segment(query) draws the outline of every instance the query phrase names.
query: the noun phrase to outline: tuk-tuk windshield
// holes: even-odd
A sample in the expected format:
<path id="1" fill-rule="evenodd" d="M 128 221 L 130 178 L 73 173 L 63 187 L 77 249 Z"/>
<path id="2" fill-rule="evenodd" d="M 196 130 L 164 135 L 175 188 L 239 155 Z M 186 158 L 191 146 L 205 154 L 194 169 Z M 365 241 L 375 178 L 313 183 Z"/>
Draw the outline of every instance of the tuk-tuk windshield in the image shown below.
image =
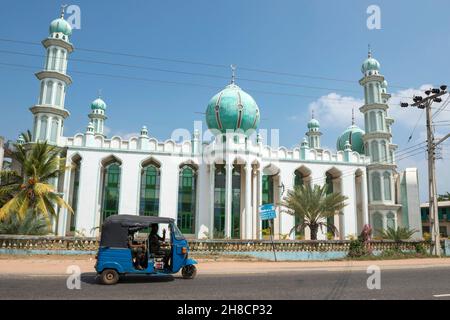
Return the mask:
<path id="1" fill-rule="evenodd" d="M 181 231 L 179 229 L 176 224 L 172 224 L 173 231 L 175 239 L 180 240 L 184 240 L 185 238 Z"/>

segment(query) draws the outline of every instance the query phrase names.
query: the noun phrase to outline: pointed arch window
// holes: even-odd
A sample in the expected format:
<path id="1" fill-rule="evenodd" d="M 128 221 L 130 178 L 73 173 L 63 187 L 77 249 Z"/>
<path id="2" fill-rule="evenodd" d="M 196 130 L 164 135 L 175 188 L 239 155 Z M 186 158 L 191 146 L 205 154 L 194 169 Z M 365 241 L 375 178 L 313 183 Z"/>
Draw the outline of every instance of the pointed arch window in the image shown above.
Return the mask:
<path id="1" fill-rule="evenodd" d="M 220 165 L 216 164 L 215 176 L 214 197 L 214 238 L 225 238 L 225 232 L 224 234 L 225 228 L 225 180 L 226 170 L 224 165 Z"/>
<path id="2" fill-rule="evenodd" d="M 56 48 L 52 50 L 52 55 L 51 66 L 51 70 L 56 70 L 56 66 L 57 54 L 58 50 Z"/>
<path id="3" fill-rule="evenodd" d="M 63 87 L 61 83 L 58 83 L 56 88 L 56 92 L 55 105 L 61 106 L 62 104 L 62 97 Z"/>
<path id="4" fill-rule="evenodd" d="M 384 141 L 382 141 L 380 147 L 381 147 L 380 158 L 380 162 L 387 162 L 388 158 L 387 160 L 386 142 Z"/>
<path id="5" fill-rule="evenodd" d="M 375 201 L 381 201 L 381 180 L 380 173 L 378 172 L 373 172 L 372 175 L 372 199 Z"/>
<path id="6" fill-rule="evenodd" d="M 380 161 L 379 157 L 379 153 L 378 142 L 376 141 L 372 141 L 371 144 L 371 148 L 372 162 L 378 162 Z"/>
<path id="7" fill-rule="evenodd" d="M 72 162 L 73 166 L 72 167 L 72 181 L 70 199 L 70 204 L 73 211 L 73 213 L 70 217 L 70 231 L 75 231 L 76 227 L 77 210 L 78 206 L 79 188 L 80 176 L 81 162 L 81 158 L 79 157 L 75 157 Z"/>
<path id="8" fill-rule="evenodd" d="M 40 120 L 41 123 L 40 128 L 39 136 L 39 140 L 43 141 L 47 140 L 47 135 L 48 117 L 46 116 L 42 116 Z"/>
<path id="9" fill-rule="evenodd" d="M 372 216 L 372 223 L 375 237 L 376 236 L 378 236 L 383 229 L 383 217 L 379 212 L 375 212 Z"/>
<path id="10" fill-rule="evenodd" d="M 369 113 L 370 129 L 370 131 L 377 131 L 377 128 L 376 115 L 374 111 L 373 111 Z"/>
<path id="11" fill-rule="evenodd" d="M 391 210 L 387 215 L 386 217 L 387 221 L 386 219 L 387 224 L 387 228 L 391 228 L 394 229 L 396 228 L 395 215 Z"/>
<path id="12" fill-rule="evenodd" d="M 111 215 L 118 214 L 119 205 L 120 189 L 121 168 L 119 162 L 113 162 L 105 167 L 103 173 L 103 186 L 102 213 L 102 219 L 105 219 Z"/>
<path id="13" fill-rule="evenodd" d="M 384 191 L 384 196 L 385 200 L 392 200 L 391 189 L 391 176 L 389 172 L 385 172 L 383 175 Z"/>
<path id="14" fill-rule="evenodd" d="M 159 214 L 160 185 L 160 169 L 155 163 L 151 163 L 142 169 L 141 178 L 140 203 L 140 215 L 149 216 L 158 216 Z"/>
<path id="15" fill-rule="evenodd" d="M 51 124 L 50 137 L 50 141 L 56 143 L 57 141 L 58 122 L 58 120 L 57 119 L 53 119 Z"/>
<path id="16" fill-rule="evenodd" d="M 53 81 L 48 81 L 47 84 L 45 103 L 49 105 L 52 104 L 53 86 Z"/>
<path id="17" fill-rule="evenodd" d="M 196 201 L 196 187 L 197 183 L 196 172 L 192 167 L 186 165 L 181 168 L 179 175 L 178 207 L 178 213 L 177 226 L 183 233 L 188 234 L 193 234 L 195 231 L 195 223 Z"/>

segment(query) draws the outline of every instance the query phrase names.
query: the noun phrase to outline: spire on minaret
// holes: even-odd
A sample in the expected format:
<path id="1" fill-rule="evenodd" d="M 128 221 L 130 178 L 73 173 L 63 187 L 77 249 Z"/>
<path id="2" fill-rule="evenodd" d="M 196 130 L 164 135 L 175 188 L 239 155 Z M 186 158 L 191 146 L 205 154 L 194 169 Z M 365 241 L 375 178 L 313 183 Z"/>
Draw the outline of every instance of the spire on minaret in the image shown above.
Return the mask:
<path id="1" fill-rule="evenodd" d="M 231 85 L 232 84 L 236 83 L 235 82 L 235 74 L 236 66 L 233 64 L 230 65 L 230 66 L 232 73 Z"/>
<path id="2" fill-rule="evenodd" d="M 61 7 L 61 13 L 60 18 L 64 19 L 65 9 L 68 5 L 66 4 L 62 4 Z"/>

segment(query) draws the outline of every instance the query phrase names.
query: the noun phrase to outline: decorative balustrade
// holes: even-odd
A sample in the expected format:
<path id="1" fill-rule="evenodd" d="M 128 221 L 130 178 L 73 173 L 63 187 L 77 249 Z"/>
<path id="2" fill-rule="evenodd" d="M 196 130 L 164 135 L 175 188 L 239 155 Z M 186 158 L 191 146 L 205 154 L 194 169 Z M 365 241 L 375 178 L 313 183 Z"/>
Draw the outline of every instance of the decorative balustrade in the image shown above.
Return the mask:
<path id="1" fill-rule="evenodd" d="M 38 250 L 47 251 L 51 250 L 76 251 L 82 251 L 91 252 L 97 250 L 99 243 L 99 239 L 91 237 L 72 237 L 38 236 L 0 235 L 0 251 L 17 250 Z M 265 240 L 226 240 L 219 239 L 215 240 L 188 240 L 191 252 L 217 254 L 231 252 L 268 252 L 273 250 L 272 242 Z M 334 240 L 321 240 L 317 241 L 305 240 L 275 240 L 274 245 L 277 252 L 346 252 L 349 250 L 350 242 L 349 240 L 338 241 Z M 369 243 L 370 248 L 375 251 L 384 251 L 398 248 L 402 250 L 415 251 L 417 246 L 421 245 L 427 252 L 430 248 L 430 243 L 423 241 L 409 241 L 397 242 L 386 240 L 374 240 Z"/>

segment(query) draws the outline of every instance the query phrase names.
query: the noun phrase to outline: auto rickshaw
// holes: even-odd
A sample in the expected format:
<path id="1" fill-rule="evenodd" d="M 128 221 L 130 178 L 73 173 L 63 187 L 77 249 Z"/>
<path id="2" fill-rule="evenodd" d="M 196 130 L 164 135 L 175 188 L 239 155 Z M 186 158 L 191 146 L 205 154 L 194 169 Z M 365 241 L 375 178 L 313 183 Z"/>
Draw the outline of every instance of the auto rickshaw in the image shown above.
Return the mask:
<path id="1" fill-rule="evenodd" d="M 114 284 L 118 282 L 120 276 L 130 274 L 162 275 L 175 274 L 181 270 L 183 278 L 188 279 L 193 279 L 196 274 L 195 260 L 188 258 L 188 253 L 189 249 L 187 241 L 174 222 L 174 219 L 161 217 L 120 214 L 110 216 L 104 220 L 101 230 L 100 244 L 96 257 L 97 261 L 95 265 L 95 269 L 100 277 L 100 282 L 104 284 Z M 145 237 L 145 231 L 161 224 L 167 224 L 169 231 L 169 238 L 165 249 L 160 251 L 152 249 L 150 235 Z M 142 231 L 145 239 L 140 242 L 135 239 L 136 232 L 140 236 Z M 134 249 L 135 245 L 141 248 L 137 254 Z M 139 257 L 139 266 L 136 262 Z M 138 258 L 136 254 L 140 255 Z"/>

